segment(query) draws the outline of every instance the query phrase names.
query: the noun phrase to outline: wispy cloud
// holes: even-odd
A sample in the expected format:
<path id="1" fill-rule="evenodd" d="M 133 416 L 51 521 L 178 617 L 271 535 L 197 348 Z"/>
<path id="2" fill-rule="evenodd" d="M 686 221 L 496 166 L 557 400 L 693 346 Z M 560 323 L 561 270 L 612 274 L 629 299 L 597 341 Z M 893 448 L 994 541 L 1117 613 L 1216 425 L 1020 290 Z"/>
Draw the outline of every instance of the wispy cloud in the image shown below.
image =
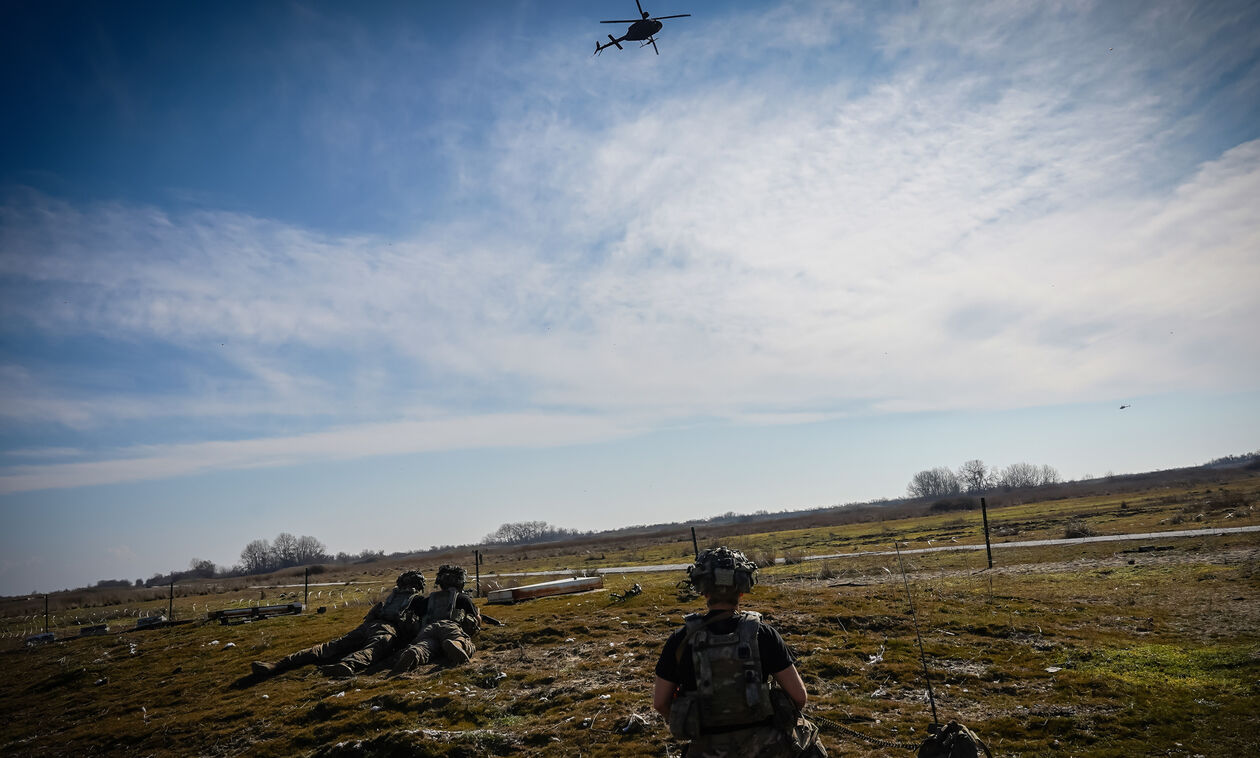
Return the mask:
<path id="1" fill-rule="evenodd" d="M 591 89 L 589 68 L 520 65 L 495 71 L 520 89 L 496 102 L 494 126 L 451 141 L 451 158 L 479 202 L 467 212 L 407 235 L 333 235 L 244 213 L 172 211 L 126 204 L 72 204 L 38 195 L 12 196 L 0 210 L 0 316 L 38 339 L 163 346 L 150 367 L 167 377 L 159 392 L 60 378 L 72 355 L 3 352 L 4 417 L 8 423 L 47 422 L 82 428 L 141 418 L 200 420 L 211 441 L 151 439 L 90 461 L 9 467 L 0 477 L 3 492 L 124 481 L 232 468 L 466 447 L 576 443 L 629 434 L 680 419 L 717 418 L 739 423 L 791 423 L 862 412 L 1037 405 L 1177 390 L 1254 388 L 1260 353 L 1249 326 L 1260 321 L 1253 283 L 1260 280 L 1260 141 L 1213 148 L 1195 104 L 1256 89 L 1236 43 L 1176 71 L 1136 44 L 1173 39 L 1177 58 L 1208 48 L 1228 19 L 1171 22 L 1158 7 L 1111 28 L 1069 4 L 1033 8 L 1004 2 L 969 6 L 965 16 L 938 5 L 870 19 L 861 6 L 789 5 L 758 39 L 743 34 L 753 15 L 705 28 L 714 46 L 680 45 L 670 55 L 705 71 L 738 40 L 744 61 L 763 55 L 789 56 L 786 66 L 745 77 L 708 76 L 660 86 L 665 69 L 637 62 L 598 74 L 651 97 L 641 106 Z M 879 49 L 860 77 L 845 54 L 817 52 L 857 29 L 872 32 Z M 339 125 L 332 120 L 311 125 L 336 139 L 388 140 L 362 124 Z M 275 434 L 258 416 L 302 419 L 303 432 Z M 802 48 L 836 70 L 803 77 Z M 1225 96 L 1215 82 L 1234 71 Z M 680 43 L 702 35 L 681 27 Z"/>
<path id="2" fill-rule="evenodd" d="M 506 447 L 531 448 L 605 441 L 642 431 L 612 418 L 554 414 L 512 413 L 407 420 L 389 423 L 359 425 L 296 436 L 133 447 L 113 452 L 116 457 L 102 460 L 8 467 L 0 476 L 0 494 L 51 488 L 107 484 L 189 475 L 224 469 L 250 469 L 443 450 Z"/>

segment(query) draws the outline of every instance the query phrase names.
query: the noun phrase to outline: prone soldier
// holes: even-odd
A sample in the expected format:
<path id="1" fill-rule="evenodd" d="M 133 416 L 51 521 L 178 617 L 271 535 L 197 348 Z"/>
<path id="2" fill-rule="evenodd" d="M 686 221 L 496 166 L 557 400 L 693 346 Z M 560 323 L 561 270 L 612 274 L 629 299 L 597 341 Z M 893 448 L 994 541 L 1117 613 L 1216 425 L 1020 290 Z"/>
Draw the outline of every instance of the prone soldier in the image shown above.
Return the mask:
<path id="1" fill-rule="evenodd" d="M 421 572 L 408 570 L 402 573 L 387 598 L 371 608 L 360 625 L 343 636 L 289 655 L 274 663 L 256 661 L 251 664 L 253 677 L 260 679 L 311 663 L 321 664 L 320 671 L 326 675 L 336 677 L 351 676 L 366 669 L 389 654 L 399 641 L 410 638 L 418 628 L 424 613 L 426 599 L 423 595 L 426 583 Z"/>
<path id="2" fill-rule="evenodd" d="M 419 634 L 398 656 L 393 667 L 394 673 L 402 673 L 431 662 L 440 661 L 452 666 L 467 662 L 476 650 L 472 640 L 481 628 L 481 617 L 470 597 L 462 592 L 468 575 L 461 566 L 445 565 L 439 567 L 436 578 L 439 589 L 428 596 Z"/>

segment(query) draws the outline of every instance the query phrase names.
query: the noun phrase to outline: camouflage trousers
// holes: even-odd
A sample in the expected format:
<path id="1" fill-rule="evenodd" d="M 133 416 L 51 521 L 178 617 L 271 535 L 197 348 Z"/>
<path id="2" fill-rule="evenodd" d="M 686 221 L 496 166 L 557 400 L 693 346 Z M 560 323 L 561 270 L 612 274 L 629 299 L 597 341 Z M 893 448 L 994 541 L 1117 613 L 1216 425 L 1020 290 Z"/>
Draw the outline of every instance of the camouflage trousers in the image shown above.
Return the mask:
<path id="1" fill-rule="evenodd" d="M 817 741 L 818 729 L 813 723 L 800 718 L 792 735 L 787 734 L 778 726 L 761 726 L 722 734 L 708 735 L 691 741 L 685 754 L 686 758 L 827 758 L 826 749 Z"/>
<path id="2" fill-rule="evenodd" d="M 440 661 L 453 665 L 465 662 L 472 657 L 475 647 L 470 637 L 457 622 L 450 620 L 440 620 L 427 625 L 408 648 L 400 652 L 400 659 L 409 662 L 411 666 Z"/>
<path id="3" fill-rule="evenodd" d="M 360 625 L 343 636 L 289 655 L 277 662 L 274 670 L 278 672 L 313 663 L 324 664 L 339 662 L 347 663 L 355 673 L 364 670 L 387 656 L 396 640 L 398 634 L 392 625 L 378 622 Z"/>

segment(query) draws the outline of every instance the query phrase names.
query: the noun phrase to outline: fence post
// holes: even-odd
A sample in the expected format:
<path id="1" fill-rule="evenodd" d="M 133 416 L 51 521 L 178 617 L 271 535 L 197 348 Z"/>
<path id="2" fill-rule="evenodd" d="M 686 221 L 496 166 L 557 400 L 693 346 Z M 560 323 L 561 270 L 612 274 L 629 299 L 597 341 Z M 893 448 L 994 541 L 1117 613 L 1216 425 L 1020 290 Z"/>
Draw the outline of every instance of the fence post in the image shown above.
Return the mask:
<path id="1" fill-rule="evenodd" d="M 47 594 L 44 597 L 45 604 L 44 623 L 44 633 L 48 633 L 49 597 Z"/>
<path id="2" fill-rule="evenodd" d="M 990 533 L 987 515 L 987 506 L 985 497 L 981 496 L 982 513 L 984 528 L 988 566 L 989 570 L 993 568 L 993 564 L 990 539 Z"/>
<path id="3" fill-rule="evenodd" d="M 481 597 L 480 574 L 481 557 L 479 551 L 480 550 L 474 550 L 474 562 L 476 581 L 476 597 Z"/>
<path id="4" fill-rule="evenodd" d="M 173 597 L 174 579 L 170 583 L 170 589 L 168 609 L 168 619 L 172 621 L 174 620 L 173 607 Z"/>
<path id="5" fill-rule="evenodd" d="M 304 607 L 308 604 L 309 598 L 309 584 L 310 568 L 309 566 L 305 568 L 304 577 L 304 601 L 303 603 Z"/>
<path id="6" fill-rule="evenodd" d="M 693 544 L 693 551 L 696 558 L 698 559 L 698 546 L 695 529 L 693 525 L 691 528 L 691 536 Z"/>

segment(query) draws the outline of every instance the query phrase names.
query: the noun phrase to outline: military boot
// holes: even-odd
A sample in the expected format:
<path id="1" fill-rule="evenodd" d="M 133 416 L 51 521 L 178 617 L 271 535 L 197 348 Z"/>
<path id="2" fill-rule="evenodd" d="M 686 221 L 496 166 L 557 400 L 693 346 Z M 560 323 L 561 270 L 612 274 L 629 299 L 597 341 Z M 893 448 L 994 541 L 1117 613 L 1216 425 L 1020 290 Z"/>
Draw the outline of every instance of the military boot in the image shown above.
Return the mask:
<path id="1" fill-rule="evenodd" d="M 408 647 L 399 654 L 392 668 L 392 672 L 396 674 L 404 673 L 428 662 L 428 656 L 427 651 L 418 649 L 414 647 Z"/>
<path id="2" fill-rule="evenodd" d="M 466 650 L 455 641 L 449 640 L 443 640 L 441 644 L 444 655 L 451 665 L 459 665 L 468 662 L 470 657 Z"/>

